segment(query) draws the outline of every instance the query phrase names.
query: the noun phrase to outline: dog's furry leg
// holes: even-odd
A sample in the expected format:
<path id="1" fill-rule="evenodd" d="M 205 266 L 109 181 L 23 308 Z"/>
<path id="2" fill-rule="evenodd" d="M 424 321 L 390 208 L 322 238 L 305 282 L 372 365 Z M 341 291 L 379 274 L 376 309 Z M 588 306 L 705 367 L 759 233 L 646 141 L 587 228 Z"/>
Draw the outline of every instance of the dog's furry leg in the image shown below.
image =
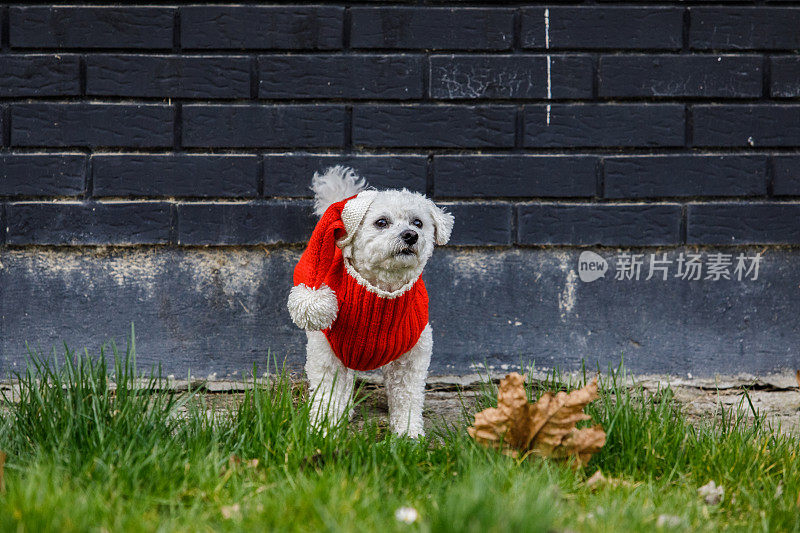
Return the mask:
<path id="1" fill-rule="evenodd" d="M 416 437 L 424 435 L 422 415 L 425 391 L 425 385 L 432 352 L 432 330 L 429 323 L 422 333 L 416 345 L 396 360 L 382 368 L 389 406 L 389 420 L 391 430 L 398 434 Z"/>
<path id="2" fill-rule="evenodd" d="M 315 429 L 324 431 L 326 426 L 333 426 L 339 423 L 343 417 L 351 415 L 350 403 L 354 386 L 355 371 L 345 367 L 335 355 L 323 333 L 318 331 L 307 331 L 308 342 L 305 369 L 310 385 L 311 401 L 310 420 L 312 425 Z"/>

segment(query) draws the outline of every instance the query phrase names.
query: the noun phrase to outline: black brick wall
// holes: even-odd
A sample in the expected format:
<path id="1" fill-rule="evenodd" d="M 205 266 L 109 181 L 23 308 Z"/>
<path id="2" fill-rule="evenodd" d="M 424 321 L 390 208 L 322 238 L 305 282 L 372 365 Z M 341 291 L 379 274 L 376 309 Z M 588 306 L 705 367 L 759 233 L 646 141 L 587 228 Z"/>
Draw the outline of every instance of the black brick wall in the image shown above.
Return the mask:
<path id="1" fill-rule="evenodd" d="M 473 246 L 558 245 L 653 246 L 691 244 L 800 244 L 800 2 L 664 2 L 641 4 L 578 1 L 549 6 L 512 3 L 373 3 L 310 5 L 223 5 L 79 6 L 5 5 L 0 8 L 0 188 L 3 218 L 0 240 L 10 245 L 93 245 L 110 244 L 249 245 L 303 242 L 312 228 L 308 185 L 313 172 L 337 163 L 351 164 L 378 187 L 406 187 L 432 195 L 458 217 L 452 244 Z"/>

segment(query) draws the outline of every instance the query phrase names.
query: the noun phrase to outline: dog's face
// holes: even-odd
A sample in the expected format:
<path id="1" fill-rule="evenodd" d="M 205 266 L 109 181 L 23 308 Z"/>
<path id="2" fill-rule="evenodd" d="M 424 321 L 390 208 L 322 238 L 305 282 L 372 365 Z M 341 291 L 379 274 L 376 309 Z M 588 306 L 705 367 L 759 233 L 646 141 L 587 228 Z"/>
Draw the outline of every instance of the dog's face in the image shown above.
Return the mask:
<path id="1" fill-rule="evenodd" d="M 357 272 L 369 281 L 385 290 L 395 290 L 420 274 L 431 255 L 435 244 L 443 245 L 448 241 L 454 222 L 453 216 L 445 212 L 424 196 L 405 190 L 380 191 L 368 210 L 352 241 L 343 248 L 343 254 Z"/>

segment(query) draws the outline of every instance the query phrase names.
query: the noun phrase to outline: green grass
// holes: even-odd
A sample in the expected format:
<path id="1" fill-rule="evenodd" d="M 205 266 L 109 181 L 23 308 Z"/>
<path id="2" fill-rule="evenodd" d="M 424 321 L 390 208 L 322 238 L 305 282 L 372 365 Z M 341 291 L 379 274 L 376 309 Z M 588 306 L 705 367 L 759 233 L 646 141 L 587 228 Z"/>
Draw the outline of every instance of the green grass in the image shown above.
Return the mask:
<path id="1" fill-rule="evenodd" d="M 735 411 L 700 427 L 689 424 L 666 389 L 652 397 L 639 388 L 623 388 L 613 377 L 602 381 L 601 399 L 590 406 L 590 413 L 608 432 L 607 444 L 583 470 L 536 459 L 519 462 L 478 446 L 466 434 L 467 419 L 453 427 L 441 427 L 420 442 L 394 437 L 370 418 L 361 429 L 337 427 L 324 438 L 308 430 L 306 397 L 284 374 L 268 387 L 252 385 L 241 404 L 220 418 L 209 415 L 202 395 L 163 393 L 156 378 L 136 383 L 132 349 L 122 356 L 114 354 L 114 392 L 103 355 L 95 359 L 69 352 L 58 364 L 34 357 L 21 380 L 21 400 L 5 403 L 0 415 L 0 448 L 8 454 L 4 493 L 0 493 L 0 529 L 4 531 L 186 531 L 235 530 L 362 531 L 655 531 L 660 515 L 669 515 L 673 529 L 692 531 L 788 531 L 800 529 L 797 438 L 774 433 L 759 419 L 749 424 Z M 695 491 L 712 478 L 727 490 L 720 506 L 706 506 Z M 589 490 L 584 481 L 600 467 L 606 476 L 625 479 L 632 485 Z M 410 525 L 395 520 L 394 512 L 405 505 L 419 512 L 419 521 Z M 487 383 L 476 405 L 465 406 L 470 411 L 494 403 L 495 387 Z M 546 389 L 568 386 L 555 380 L 529 388 L 533 398 Z"/>

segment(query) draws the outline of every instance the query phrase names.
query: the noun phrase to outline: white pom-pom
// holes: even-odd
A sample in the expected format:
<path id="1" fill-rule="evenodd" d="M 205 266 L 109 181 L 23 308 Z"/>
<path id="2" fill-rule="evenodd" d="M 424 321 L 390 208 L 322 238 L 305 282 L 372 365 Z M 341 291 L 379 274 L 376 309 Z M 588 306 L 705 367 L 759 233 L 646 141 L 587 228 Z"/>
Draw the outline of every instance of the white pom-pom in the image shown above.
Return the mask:
<path id="1" fill-rule="evenodd" d="M 317 289 L 310 288 L 302 284 L 293 287 L 288 298 L 287 306 L 293 322 L 299 327 L 306 330 L 317 331 L 329 328 L 336 318 L 338 311 L 338 303 L 334 291 L 324 284 Z"/>

